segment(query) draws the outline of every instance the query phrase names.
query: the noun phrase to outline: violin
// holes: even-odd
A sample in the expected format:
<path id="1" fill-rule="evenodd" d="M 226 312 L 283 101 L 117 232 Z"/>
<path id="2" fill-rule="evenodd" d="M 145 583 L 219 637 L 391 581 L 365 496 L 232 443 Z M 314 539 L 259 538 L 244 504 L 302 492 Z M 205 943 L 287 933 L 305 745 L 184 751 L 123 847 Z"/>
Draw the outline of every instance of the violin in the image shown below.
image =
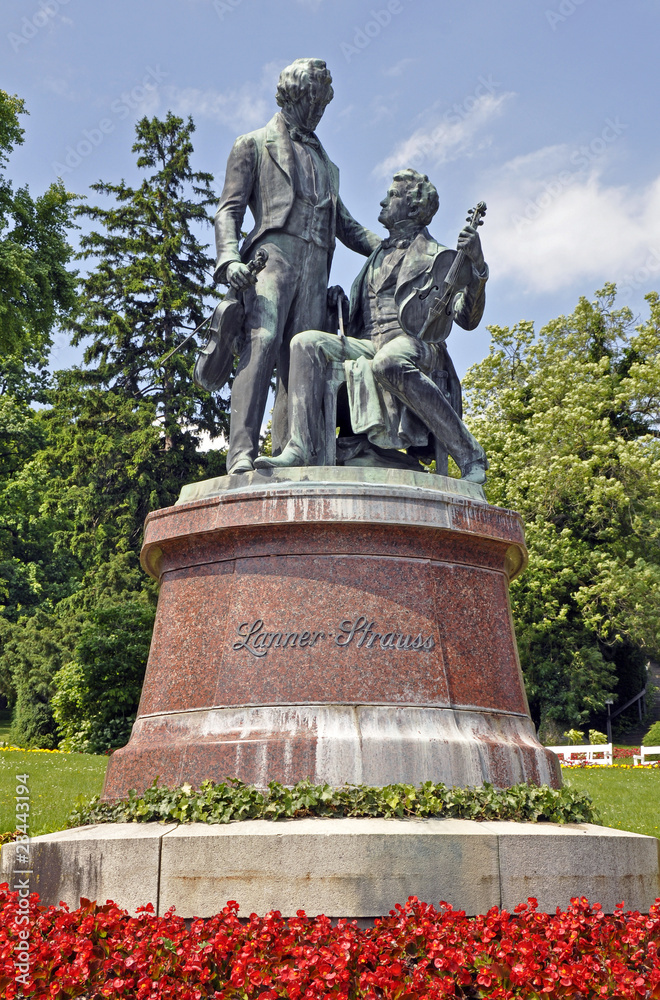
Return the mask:
<path id="1" fill-rule="evenodd" d="M 442 343 L 448 338 L 454 318 L 453 304 L 456 294 L 469 283 L 471 276 L 471 262 L 464 249 L 459 248 L 456 252 L 446 251 L 437 254 L 421 286 L 415 287 L 411 296 L 401 307 L 400 320 L 403 329 L 411 335 L 433 343 Z M 482 200 L 469 213 L 465 221 L 476 230 L 482 225 L 487 206 Z M 434 291 L 441 293 L 433 296 Z"/>
<path id="2" fill-rule="evenodd" d="M 232 370 L 235 356 L 239 353 L 245 332 L 245 315 L 242 292 L 237 293 L 231 290 L 217 306 L 211 318 L 208 341 L 199 353 L 194 367 L 193 380 L 197 386 L 211 392 L 219 392 L 228 381 Z M 268 260 L 268 252 L 261 247 L 246 267 L 255 275 L 264 269 Z"/>

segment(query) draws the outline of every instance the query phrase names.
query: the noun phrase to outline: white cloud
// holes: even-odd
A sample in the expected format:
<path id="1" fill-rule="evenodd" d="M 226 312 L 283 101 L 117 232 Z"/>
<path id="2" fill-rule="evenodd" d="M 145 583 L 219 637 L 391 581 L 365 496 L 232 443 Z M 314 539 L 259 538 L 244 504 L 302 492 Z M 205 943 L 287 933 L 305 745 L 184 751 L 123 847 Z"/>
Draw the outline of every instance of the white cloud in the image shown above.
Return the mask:
<path id="1" fill-rule="evenodd" d="M 567 169 L 567 164 L 579 162 L 568 147 L 552 146 L 510 161 L 486 187 L 489 206 L 486 229 L 482 231 L 487 256 L 492 262 L 492 273 L 499 279 L 509 279 L 524 293 L 550 293 L 576 285 L 601 284 L 610 279 L 629 289 L 640 286 L 644 270 L 660 272 L 660 175 L 643 189 L 605 183 L 603 178 L 608 156 L 579 169 Z"/>
<path id="2" fill-rule="evenodd" d="M 231 126 L 237 131 L 246 131 L 264 124 L 268 117 L 268 105 L 264 96 L 254 93 L 249 84 L 235 91 L 221 92 L 210 89 L 167 87 L 165 91 L 166 101 L 173 111 L 180 115 L 191 115 L 195 118 L 209 118 L 223 125 Z"/>
<path id="3" fill-rule="evenodd" d="M 387 97 L 382 95 L 377 95 L 370 101 L 369 108 L 369 123 L 372 127 L 382 122 L 393 118 L 396 112 L 396 108 L 393 101 Z"/>
<path id="4" fill-rule="evenodd" d="M 76 101 L 80 100 L 80 92 L 74 88 L 68 80 L 61 77 L 46 76 L 43 80 L 43 88 L 60 98 L 71 101 Z"/>
<path id="5" fill-rule="evenodd" d="M 382 71 L 384 75 L 394 77 L 401 76 L 404 71 L 410 64 L 414 64 L 417 60 L 411 57 L 407 57 L 402 59 L 390 67 Z"/>
<path id="6" fill-rule="evenodd" d="M 374 170 L 374 174 L 381 176 L 390 176 L 393 171 L 410 166 L 417 167 L 421 165 L 436 166 L 464 157 L 471 156 L 490 145 L 492 139 L 487 135 L 479 137 L 481 131 L 501 114 L 507 101 L 515 95 L 509 92 L 499 94 L 486 93 L 467 101 L 455 111 L 447 112 L 441 121 L 432 128 L 419 128 L 397 146 Z"/>
<path id="7" fill-rule="evenodd" d="M 164 95 L 169 107 L 177 114 L 210 119 L 231 128 L 238 133 L 248 131 L 265 124 L 277 109 L 274 98 L 279 73 L 284 63 L 268 63 L 263 67 L 260 81 L 256 83 L 248 82 L 232 90 L 218 91 L 214 89 L 182 88 L 171 86 L 164 88 Z"/>

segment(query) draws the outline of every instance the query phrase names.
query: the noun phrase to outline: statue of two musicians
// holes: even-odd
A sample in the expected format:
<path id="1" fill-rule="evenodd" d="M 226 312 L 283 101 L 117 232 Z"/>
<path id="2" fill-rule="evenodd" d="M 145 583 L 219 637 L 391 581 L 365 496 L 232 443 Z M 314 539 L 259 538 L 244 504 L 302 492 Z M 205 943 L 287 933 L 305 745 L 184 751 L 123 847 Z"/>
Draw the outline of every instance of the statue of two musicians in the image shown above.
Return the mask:
<path id="1" fill-rule="evenodd" d="M 381 205 L 379 220 L 390 234 L 384 241 L 354 220 L 339 197 L 339 174 L 314 131 L 333 95 L 331 76 L 322 59 L 299 59 L 281 72 L 276 98 L 281 109 L 264 128 L 237 138 L 229 157 L 225 182 L 215 220 L 217 256 L 214 279 L 230 286 L 212 324 L 214 343 L 199 357 L 194 378 L 205 388 L 216 389 L 229 372 L 234 353 L 239 356 L 232 390 L 228 474 L 244 473 L 256 468 L 319 465 L 327 418 L 338 424 L 337 463 L 417 468 L 442 450 L 454 459 L 465 481 L 485 483 L 487 463 L 484 451 L 461 420 L 461 386 L 444 344 L 454 322 L 464 329 L 475 330 L 483 315 L 488 274 L 477 229 L 486 206 L 480 203 L 459 235 L 457 251 L 439 244 L 427 230 L 439 206 L 438 192 L 426 176 L 410 168 L 396 172 Z M 336 238 L 367 258 L 352 287 L 349 305 L 340 287 L 327 288 Z M 335 416 L 326 416 L 322 405 L 328 366 L 343 363 L 346 385 Z M 276 369 L 277 385 L 272 421 L 272 457 L 258 457 L 259 441 L 271 379 Z M 241 226 L 248 207 L 255 226 L 239 247 Z"/>

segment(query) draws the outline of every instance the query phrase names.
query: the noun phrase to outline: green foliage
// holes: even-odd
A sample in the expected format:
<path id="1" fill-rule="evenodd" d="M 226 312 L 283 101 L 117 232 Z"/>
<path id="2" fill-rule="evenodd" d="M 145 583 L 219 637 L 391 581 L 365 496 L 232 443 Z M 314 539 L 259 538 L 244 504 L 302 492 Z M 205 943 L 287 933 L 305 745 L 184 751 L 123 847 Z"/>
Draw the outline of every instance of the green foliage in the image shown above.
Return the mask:
<path id="1" fill-rule="evenodd" d="M 199 466 L 194 455 L 164 448 L 156 422 L 155 406 L 149 401 L 134 402 L 115 392 L 82 388 L 74 373 L 60 373 L 52 408 L 46 415 L 50 437 L 48 450 L 44 457 L 54 476 L 46 507 L 56 519 L 69 518 L 65 533 L 68 547 L 84 569 L 84 576 L 79 589 L 79 599 L 89 606 L 130 594 L 142 588 L 145 577 L 139 566 L 139 554 L 144 520 L 150 510 L 173 503 L 189 474 Z"/>
<path id="2" fill-rule="evenodd" d="M 13 744 L 26 747 L 54 748 L 57 743 L 56 727 L 52 709 L 52 698 L 55 692 L 54 679 L 58 671 L 71 654 L 78 625 L 76 617 L 62 617 L 39 608 L 32 617 L 22 617 L 15 623 L 2 622 L 0 634 L 3 643 L 2 670 L 9 671 L 14 699 L 14 709 L 10 739 Z"/>
<path id="3" fill-rule="evenodd" d="M 54 326 L 75 303 L 76 275 L 67 271 L 66 266 L 72 256 L 72 250 L 66 239 L 66 229 L 70 222 L 73 196 L 66 191 L 61 181 L 51 184 L 46 193 L 33 200 L 25 186 L 14 192 L 10 183 L 0 173 L 0 355 L 19 356 L 39 349 L 44 352 L 50 343 L 50 335 Z M 13 147 L 23 142 L 23 131 L 17 117 L 25 113 L 24 102 L 0 89 L 0 170 L 2 170 Z"/>
<path id="4" fill-rule="evenodd" d="M 493 341 L 489 357 L 471 369 L 465 379 L 466 407 L 471 428 L 486 449 L 491 466 L 486 490 L 490 502 L 520 511 L 524 519 L 530 556 L 529 569 L 512 586 L 511 599 L 531 712 L 541 726 L 578 726 L 603 718 L 607 698 L 627 699 L 643 687 L 644 650 L 660 649 L 660 300 L 655 293 L 649 295 L 650 317 L 636 329 L 629 309 L 614 309 L 615 288 L 608 284 L 591 303 L 582 297 L 573 315 L 555 319 L 536 334 L 530 321 L 509 328 L 491 327 Z"/>
<path id="5" fill-rule="evenodd" d="M 565 732 L 563 735 L 566 740 L 568 745 L 581 745 L 585 743 L 584 733 L 576 729 L 572 729 Z"/>
<path id="6" fill-rule="evenodd" d="M 133 147 L 139 167 L 148 172 L 137 190 L 124 183 L 96 183 L 91 189 L 114 200 L 112 207 L 80 206 L 76 212 L 102 227 L 81 238 L 82 258 L 99 261 L 83 283 L 83 293 L 70 323 L 74 345 L 91 340 L 85 351 L 85 384 L 110 390 L 136 403 L 148 397 L 154 405 L 164 448 L 194 450 L 200 428 L 214 435 L 227 430 L 227 401 L 198 391 L 191 380 L 196 347 L 193 341 L 163 364 L 161 360 L 189 330 L 195 329 L 210 311 L 209 297 L 217 300 L 219 293 L 211 290 L 212 259 L 193 231 L 194 227 L 211 221 L 207 211 L 216 199 L 211 189 L 212 175 L 191 170 L 193 124 L 169 113 L 165 120 L 143 118 L 136 126 L 137 139 Z"/>
<path id="7" fill-rule="evenodd" d="M 61 667 L 54 680 L 56 692 L 52 700 L 53 713 L 61 738 L 60 749 L 88 753 L 102 752 L 110 748 L 124 745 L 128 740 L 139 699 L 148 656 L 155 610 L 142 599 L 132 599 L 117 605 L 101 606 L 94 609 L 84 622 L 72 659 Z"/>
<path id="8" fill-rule="evenodd" d="M 0 166 L 4 166 L 12 149 L 17 145 L 23 144 L 24 138 L 24 131 L 19 122 L 19 115 L 26 114 L 24 101 L 14 95 L 10 95 L 4 91 L 0 90 Z"/>
<path id="9" fill-rule="evenodd" d="M 103 749 L 125 742 L 137 707 L 157 590 L 138 565 L 144 519 L 151 510 L 173 504 L 184 483 L 224 473 L 224 453 L 198 451 L 201 430 L 226 430 L 226 403 L 198 395 L 192 384 L 193 345 L 162 367 L 159 360 L 177 341 L 185 324 L 197 325 L 218 294 L 208 291 L 210 258 L 192 230 L 208 222 L 211 175 L 194 173 L 190 166 L 192 126 L 169 114 L 165 121 L 143 119 L 137 126 L 138 165 L 148 173 L 138 190 L 122 184 L 97 184 L 94 190 L 115 200 L 111 208 L 81 208 L 101 229 L 82 238 L 83 256 L 93 264 L 81 297 L 67 321 L 77 343 L 89 339 L 85 367 L 57 373 L 53 384 L 44 376 L 39 352 L 32 352 L 27 367 L 7 358 L 0 363 L 0 689 L 14 707 L 16 741 L 26 745 L 52 746 L 57 737 L 52 701 L 57 688 L 58 723 L 68 746 Z M 64 644 L 53 643 L 53 630 L 68 620 L 76 624 Z"/>
<path id="10" fill-rule="evenodd" d="M 30 397 L 44 398 L 46 392 L 40 371 L 24 368 L 19 377 L 17 360 L 3 359 L 0 363 L 0 610 L 4 619 L 15 623 L 21 615 L 31 615 L 38 607 L 51 608 L 74 591 L 81 576 L 81 566 L 65 539 L 71 524 L 71 511 L 65 502 L 58 508 L 52 503 L 59 487 L 59 477 L 47 453 L 49 428 L 46 411 L 30 407 Z M 0 693 L 6 693 L 0 680 Z"/>
<path id="11" fill-rule="evenodd" d="M 187 784 L 173 789 L 158 786 L 156 780 L 140 797 L 130 791 L 128 799 L 114 804 L 100 803 L 96 797 L 87 803 L 80 801 L 69 818 L 70 827 L 106 822 L 188 822 L 225 823 L 248 819 L 266 819 L 273 820 L 311 816 L 390 817 L 438 817 L 480 820 L 506 820 L 522 822 L 594 822 L 595 815 L 588 795 L 563 788 L 555 790 L 547 786 L 519 785 L 499 791 L 489 784 L 472 788 L 449 787 L 428 781 L 419 786 L 396 784 L 383 787 L 312 785 L 307 779 L 290 788 L 272 781 L 265 792 L 235 779 L 217 784 L 206 780 L 197 791 Z"/>
<path id="12" fill-rule="evenodd" d="M 643 746 L 660 746 L 660 721 L 653 723 L 643 738 L 642 743 Z"/>
<path id="13" fill-rule="evenodd" d="M 607 735 L 594 729 L 589 729 L 589 743 L 592 745 L 604 745 L 608 743 Z"/>
<path id="14" fill-rule="evenodd" d="M 66 239 L 73 197 L 59 184 L 53 184 L 43 196 L 33 200 L 25 187 L 15 191 L 2 173 L 13 148 L 24 140 L 18 116 L 25 113 L 23 101 L 0 90 L 0 694 L 15 705 L 14 734 L 27 744 L 53 744 L 53 722 L 49 704 L 52 677 L 67 642 L 59 622 L 52 617 L 53 604 L 70 593 L 78 572 L 74 559 L 57 544 L 59 524 L 43 511 L 40 503 L 49 484 L 49 471 L 40 456 L 46 440 L 42 414 L 32 408 L 32 402 L 45 402 L 48 379 L 46 364 L 52 329 L 75 302 L 76 276 L 65 269 L 73 253 Z M 40 608 L 41 614 L 33 623 L 28 620 Z"/>

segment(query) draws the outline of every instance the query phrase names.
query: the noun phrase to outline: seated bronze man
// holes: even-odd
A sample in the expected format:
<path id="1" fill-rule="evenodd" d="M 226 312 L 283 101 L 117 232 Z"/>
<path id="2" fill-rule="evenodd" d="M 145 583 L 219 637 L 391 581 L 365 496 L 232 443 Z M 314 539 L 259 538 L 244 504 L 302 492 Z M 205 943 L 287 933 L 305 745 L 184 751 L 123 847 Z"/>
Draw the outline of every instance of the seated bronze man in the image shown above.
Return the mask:
<path id="1" fill-rule="evenodd" d="M 323 422 L 321 407 L 328 362 L 345 362 L 353 434 L 364 435 L 382 456 L 384 449 L 424 453 L 431 434 L 455 461 L 464 480 L 483 484 L 487 466 L 485 452 L 461 420 L 460 384 L 444 344 L 453 320 L 466 331 L 476 328 L 483 315 L 488 274 L 477 229 L 467 224 L 459 236 L 457 252 L 438 244 L 426 229 L 439 207 L 438 192 L 426 175 L 409 168 L 396 173 L 383 202 L 379 220 L 391 233 L 369 257 L 352 288 L 346 337 L 314 330 L 302 332 L 291 340 L 289 392 L 289 441 L 280 455 L 256 459 L 257 468 L 315 465 L 322 450 Z M 420 300 L 427 287 L 428 303 L 434 302 L 435 276 L 448 274 L 453 263 L 458 282 L 445 317 L 434 318 Z"/>

